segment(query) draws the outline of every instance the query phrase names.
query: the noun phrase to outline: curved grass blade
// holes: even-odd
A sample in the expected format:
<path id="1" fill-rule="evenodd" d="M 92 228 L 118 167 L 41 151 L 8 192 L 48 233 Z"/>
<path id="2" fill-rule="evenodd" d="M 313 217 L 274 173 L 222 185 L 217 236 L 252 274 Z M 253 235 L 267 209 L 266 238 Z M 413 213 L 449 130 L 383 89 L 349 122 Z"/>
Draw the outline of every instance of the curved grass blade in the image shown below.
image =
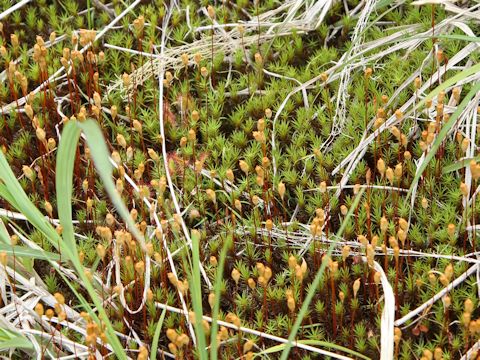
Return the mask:
<path id="1" fill-rule="evenodd" d="M 121 198 L 117 192 L 112 177 L 113 166 L 109 159 L 109 152 L 104 139 L 103 134 L 98 124 L 90 118 L 82 122 L 77 123 L 78 128 L 82 130 L 86 137 L 86 140 L 92 155 L 96 169 L 102 180 L 105 188 L 112 202 L 125 223 L 127 224 L 129 230 L 139 242 L 145 251 L 145 242 L 144 238 L 138 230 Z"/>
<path id="2" fill-rule="evenodd" d="M 83 284 L 96 307 L 101 319 L 106 324 L 106 335 L 117 357 L 121 359 L 127 359 L 124 349 L 117 336 L 102 305 L 102 302 L 86 275 L 79 259 L 77 248 L 74 236 L 74 231 L 72 221 L 72 211 L 71 207 L 73 174 L 73 170 L 75 158 L 75 154 L 80 136 L 80 130 L 76 122 L 70 121 L 65 126 L 58 148 L 56 168 L 56 179 L 57 201 L 59 219 L 63 229 L 62 235 L 64 244 L 70 244 L 68 252 L 69 258 L 72 262 Z M 88 304 L 82 301 L 91 315 L 93 312 Z"/>
<path id="3" fill-rule="evenodd" d="M 13 246 L 4 244 L 0 244 L 0 251 L 7 253 L 9 255 L 13 255 L 16 257 L 24 257 L 30 259 L 50 260 L 55 261 L 59 261 L 61 257 L 57 254 L 53 253 L 22 246 Z"/>
<path id="4" fill-rule="evenodd" d="M 19 212 L 23 214 L 31 224 L 41 231 L 46 238 L 54 248 L 58 249 L 59 243 L 59 237 L 55 230 L 44 216 L 35 206 L 31 201 L 19 183 L 16 177 L 13 173 L 3 153 L 0 150 L 0 198 L 4 199 Z M 68 248 L 64 247 L 61 251 L 68 251 Z"/>
<path id="5" fill-rule="evenodd" d="M 429 163 L 435 155 L 443 141 L 444 141 L 449 131 L 453 126 L 456 122 L 458 118 L 466 107 L 470 101 L 480 89 L 480 82 L 475 84 L 468 94 L 463 98 L 462 102 L 458 105 L 456 111 L 452 115 L 447 123 L 444 124 L 434 141 L 429 152 L 420 166 L 417 170 L 407 195 L 407 199 L 411 195 L 413 190 L 416 186 L 422 175 Z M 426 97 L 431 99 L 434 95 L 431 94 L 437 94 L 442 90 L 437 90 L 440 88 L 446 89 L 449 86 L 444 86 L 446 82 L 439 86 Z M 450 81 L 450 85 L 456 83 L 458 80 L 454 82 Z M 448 80 L 452 80 L 452 78 Z"/>

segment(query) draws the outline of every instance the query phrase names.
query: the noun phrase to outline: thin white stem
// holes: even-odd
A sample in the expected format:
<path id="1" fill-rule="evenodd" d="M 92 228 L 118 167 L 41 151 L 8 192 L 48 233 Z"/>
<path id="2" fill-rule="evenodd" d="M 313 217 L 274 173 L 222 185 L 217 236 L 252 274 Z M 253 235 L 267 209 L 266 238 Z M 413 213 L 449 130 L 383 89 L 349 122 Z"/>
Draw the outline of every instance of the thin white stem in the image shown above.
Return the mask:
<path id="1" fill-rule="evenodd" d="M 13 12 L 19 9 L 29 3 L 32 0 L 22 0 L 4 11 L 1 13 L 0 14 L 0 20 L 7 16 Z"/>
<path id="2" fill-rule="evenodd" d="M 402 325 L 432 305 L 444 296 L 454 288 L 460 284 L 464 281 L 470 276 L 476 272 L 480 264 L 475 264 L 446 287 L 443 289 L 422 305 L 411 311 L 406 315 L 399 319 L 395 321 L 394 325 L 398 327 Z"/>

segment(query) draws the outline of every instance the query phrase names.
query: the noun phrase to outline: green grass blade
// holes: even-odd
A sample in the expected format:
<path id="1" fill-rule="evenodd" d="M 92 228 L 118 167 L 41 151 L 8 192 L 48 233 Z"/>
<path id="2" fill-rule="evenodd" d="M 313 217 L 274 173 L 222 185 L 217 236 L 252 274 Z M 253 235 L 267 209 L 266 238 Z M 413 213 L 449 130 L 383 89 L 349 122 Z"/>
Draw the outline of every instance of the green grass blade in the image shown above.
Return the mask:
<path id="1" fill-rule="evenodd" d="M 444 35 L 436 35 L 435 38 L 445 39 L 458 40 L 472 42 L 480 42 L 480 37 L 476 37 L 472 36 L 455 34 L 446 34 Z"/>
<path id="2" fill-rule="evenodd" d="M 164 308 L 158 321 L 156 327 L 153 339 L 152 340 L 152 345 L 150 355 L 150 359 L 152 360 L 156 360 L 158 345 L 160 335 L 166 313 L 166 308 Z"/>
<path id="3" fill-rule="evenodd" d="M 4 199 L 19 212 L 23 214 L 31 224 L 41 231 L 54 248 L 58 249 L 59 237 L 55 230 L 44 216 L 35 206 L 30 200 L 13 173 L 2 151 L 0 151 L 0 197 Z"/>
<path id="4" fill-rule="evenodd" d="M 71 201 L 73 189 L 73 178 L 74 164 L 76 156 L 77 146 L 80 136 L 81 131 L 72 121 L 66 124 L 62 134 L 57 155 L 56 176 L 57 202 L 59 219 L 63 228 L 62 236 L 66 244 L 72 249 L 76 248 L 76 244 L 74 234 L 74 230 L 72 222 L 72 205 Z"/>
<path id="5" fill-rule="evenodd" d="M 309 306 L 314 296 L 327 265 L 327 261 L 322 261 L 321 267 L 317 272 L 315 277 L 310 286 L 310 289 L 306 297 L 298 314 L 295 322 L 293 326 L 288 339 L 289 341 L 285 346 L 281 356 L 280 360 L 285 360 L 287 359 L 292 346 L 298 331 L 305 316 L 307 312 Z M 365 189 L 366 188 L 362 188 L 357 195 L 344 220 L 340 228 L 337 233 L 336 237 L 338 238 L 342 235 L 347 223 L 353 212 L 357 207 Z M 328 250 L 327 255 L 330 257 L 336 242 L 332 242 Z"/>
<path id="6" fill-rule="evenodd" d="M 456 111 L 452 115 L 447 123 L 444 124 L 439 133 L 435 139 L 429 151 L 420 167 L 417 170 L 414 178 L 411 184 L 407 197 L 409 197 L 429 163 L 435 155 L 443 141 L 444 141 L 449 131 L 453 126 L 456 122 L 458 118 L 470 101 L 473 96 L 480 90 L 480 83 L 477 83 L 469 92 L 463 99 L 461 103 L 457 107 Z M 437 88 L 428 95 L 427 98 L 433 93 L 438 93 Z"/>
<path id="7" fill-rule="evenodd" d="M 126 359 L 127 357 L 121 343 L 116 335 L 103 306 L 101 301 L 89 280 L 85 275 L 83 267 L 80 262 L 74 235 L 74 231 L 72 221 L 72 211 L 71 207 L 72 193 L 73 170 L 76 150 L 80 136 L 80 130 L 76 122 L 70 121 L 66 125 L 62 133 L 62 137 L 59 144 L 57 156 L 56 171 L 56 179 L 57 201 L 59 219 L 63 229 L 62 235 L 64 243 L 71 245 L 68 250 L 69 258 L 72 262 L 84 286 L 88 292 L 99 313 L 100 317 L 106 325 L 106 335 L 117 357 L 121 359 Z M 84 306 L 87 306 L 87 310 L 92 313 L 88 304 L 84 301 Z M 100 141 L 103 141 L 103 137 Z"/>
<path id="8" fill-rule="evenodd" d="M 417 104 L 417 109 L 424 104 L 427 100 L 432 99 L 438 95 L 442 91 L 452 86 L 468 77 L 479 72 L 480 70 L 480 63 L 464 70 L 452 77 L 446 80 L 441 84 L 433 90 L 423 99 Z"/>
<path id="9" fill-rule="evenodd" d="M 94 161 L 96 169 L 102 180 L 104 186 L 110 198 L 122 219 L 128 225 L 128 229 L 145 249 L 145 242 L 143 236 L 138 230 L 133 221 L 127 208 L 118 194 L 116 190 L 115 185 L 112 179 L 112 174 L 113 166 L 109 159 L 109 152 L 107 147 L 101 130 L 98 124 L 91 119 L 87 119 L 86 121 L 77 123 L 78 126 L 84 133 Z"/>
<path id="10" fill-rule="evenodd" d="M 10 237 L 4 223 L 2 219 L 0 217 L 0 241 L 7 245 L 11 243 Z"/>
<path id="11" fill-rule="evenodd" d="M 231 234 L 230 236 L 229 234 L 225 241 L 221 251 L 216 273 L 214 287 L 215 301 L 213 309 L 212 318 L 212 322 L 210 339 L 210 357 L 212 360 L 216 360 L 218 356 L 217 352 L 218 350 L 217 336 L 218 330 L 218 323 L 217 323 L 220 305 L 220 295 L 221 291 L 220 287 L 223 275 L 223 271 L 226 257 L 228 249 L 232 240 Z"/>
<path id="12" fill-rule="evenodd" d="M 48 252 L 42 250 L 34 249 L 22 246 L 16 246 L 12 247 L 11 245 L 4 244 L 0 244 L 0 251 L 6 252 L 9 255 L 15 255 L 15 257 L 22 257 L 34 259 L 60 261 L 60 255 Z"/>
<path id="13" fill-rule="evenodd" d="M 16 333 L 0 327 L 0 351 L 11 350 L 17 348 L 27 350 L 33 350 L 34 348 L 31 342 L 26 338 L 20 334 Z"/>
<path id="14" fill-rule="evenodd" d="M 480 156 L 476 156 L 476 157 L 469 158 L 465 158 L 454 163 L 446 166 L 443 168 L 442 173 L 445 174 L 455 171 L 459 170 L 468 166 L 472 160 L 479 162 L 480 160 Z"/>
<path id="15" fill-rule="evenodd" d="M 93 29 L 92 23 L 93 15 L 91 4 L 91 0 L 87 0 L 87 21 L 88 27 L 89 29 Z"/>
<path id="16" fill-rule="evenodd" d="M 200 238 L 200 233 L 197 231 L 192 231 L 191 237 L 192 241 L 192 259 L 193 257 L 192 265 L 193 269 L 191 277 L 191 287 L 192 289 L 191 294 L 194 312 L 195 312 L 195 321 L 194 325 L 198 344 L 197 343 L 200 359 L 204 360 L 208 360 L 208 354 L 206 348 L 206 338 L 204 329 L 202 323 L 203 318 L 202 295 L 200 268 L 200 252 L 199 248 Z"/>

